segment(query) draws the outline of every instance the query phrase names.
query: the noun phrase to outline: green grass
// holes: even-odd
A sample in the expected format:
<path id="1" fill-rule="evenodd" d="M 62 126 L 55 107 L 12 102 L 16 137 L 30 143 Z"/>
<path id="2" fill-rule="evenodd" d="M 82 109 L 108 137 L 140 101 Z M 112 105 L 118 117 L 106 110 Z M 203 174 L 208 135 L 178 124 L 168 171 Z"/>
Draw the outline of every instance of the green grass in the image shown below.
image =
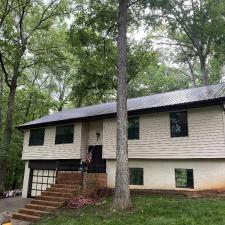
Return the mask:
<path id="1" fill-rule="evenodd" d="M 135 196 L 132 198 L 134 206 L 133 210 L 125 213 L 119 212 L 113 212 L 110 207 L 111 205 L 111 198 L 107 198 L 103 200 L 97 205 L 87 206 L 80 209 L 63 209 L 52 216 L 44 219 L 36 224 L 41 225 L 126 225 L 124 224 L 135 225 L 143 224 L 150 225 L 225 225 L 225 200 L 221 199 L 191 199 L 179 197 L 144 196 Z"/>

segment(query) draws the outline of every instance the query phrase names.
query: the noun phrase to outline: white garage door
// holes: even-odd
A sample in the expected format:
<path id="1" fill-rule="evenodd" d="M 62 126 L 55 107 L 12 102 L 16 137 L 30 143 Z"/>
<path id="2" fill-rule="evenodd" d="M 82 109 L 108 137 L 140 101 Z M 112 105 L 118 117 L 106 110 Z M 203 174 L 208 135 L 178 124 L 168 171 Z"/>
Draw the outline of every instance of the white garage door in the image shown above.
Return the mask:
<path id="1" fill-rule="evenodd" d="M 31 196 L 34 197 L 35 197 L 40 195 L 42 191 L 44 191 L 48 188 L 46 187 L 50 187 L 50 185 L 55 183 L 56 174 L 56 170 L 42 170 L 34 169 L 33 172 L 32 183 Z"/>

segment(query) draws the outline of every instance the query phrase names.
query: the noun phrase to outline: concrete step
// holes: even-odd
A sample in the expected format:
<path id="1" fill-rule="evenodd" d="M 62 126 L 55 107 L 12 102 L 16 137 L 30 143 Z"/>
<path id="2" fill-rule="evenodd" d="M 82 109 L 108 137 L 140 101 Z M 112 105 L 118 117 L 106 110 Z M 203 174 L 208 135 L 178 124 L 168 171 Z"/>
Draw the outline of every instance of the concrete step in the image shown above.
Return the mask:
<path id="1" fill-rule="evenodd" d="M 18 213 L 13 213 L 13 219 L 22 220 L 22 221 L 35 222 L 41 219 L 41 217 L 37 216 L 30 215 L 26 214 Z"/>
<path id="2" fill-rule="evenodd" d="M 32 204 L 27 204 L 26 203 L 25 208 L 30 209 L 38 210 L 43 211 L 51 212 L 57 209 L 59 207 L 49 206 L 42 205 Z"/>
<path id="3" fill-rule="evenodd" d="M 33 209 L 21 208 L 20 210 L 19 208 L 19 213 L 24 214 L 26 214 L 34 216 L 42 217 L 47 215 L 51 212 L 46 211 L 42 211 Z"/>
<path id="4" fill-rule="evenodd" d="M 46 191 L 50 192 L 48 191 L 53 192 L 57 192 L 68 193 L 72 194 L 79 190 L 80 189 L 76 189 L 64 188 L 58 187 L 60 188 L 47 188 Z"/>
<path id="5" fill-rule="evenodd" d="M 41 200 L 35 199 L 31 201 L 31 204 L 41 205 L 46 206 L 61 207 L 64 205 L 64 202 L 55 201 L 51 201 Z"/>
<path id="6" fill-rule="evenodd" d="M 50 191 L 46 191 L 42 192 L 42 196 L 47 196 L 60 197 L 69 198 L 73 197 L 73 194 L 71 193 L 55 192 L 50 189 Z"/>
<path id="7" fill-rule="evenodd" d="M 42 196 L 37 196 L 36 199 L 39 200 L 49 201 L 58 202 L 62 202 L 62 203 L 70 199 L 71 198 L 60 197 L 48 196 L 40 195 Z"/>

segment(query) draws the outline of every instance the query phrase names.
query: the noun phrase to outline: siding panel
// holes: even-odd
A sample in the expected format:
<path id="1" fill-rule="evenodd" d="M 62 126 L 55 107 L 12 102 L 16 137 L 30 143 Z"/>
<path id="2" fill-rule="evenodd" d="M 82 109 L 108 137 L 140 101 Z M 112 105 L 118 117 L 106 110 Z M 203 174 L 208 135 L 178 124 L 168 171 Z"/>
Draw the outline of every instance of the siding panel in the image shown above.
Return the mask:
<path id="1" fill-rule="evenodd" d="M 155 113 L 143 115 L 140 116 L 140 140 L 129 140 L 128 143 L 129 158 L 225 158 L 225 147 L 224 130 L 223 111 L 221 106 L 213 106 L 211 107 L 197 108 L 188 110 L 188 121 L 189 137 L 184 137 L 170 138 L 170 127 L 169 114 L 168 112 L 160 113 Z M 116 119 L 105 119 L 103 127 L 103 158 L 115 158 L 116 154 Z"/>
<path id="2" fill-rule="evenodd" d="M 59 144 L 55 145 L 55 134 L 56 128 L 55 126 L 47 127 L 45 129 L 45 134 L 44 145 L 40 146 L 29 146 L 29 139 L 30 133 L 29 129 L 24 131 L 24 136 L 23 153 L 22 158 L 23 160 L 36 159 L 79 159 L 80 157 L 81 141 L 81 130 L 82 124 L 80 123 L 76 123 L 74 127 L 74 143 L 68 144 Z"/>
<path id="3" fill-rule="evenodd" d="M 102 130 L 103 132 L 103 121 L 101 120 L 97 120 L 99 121 L 93 121 L 89 122 L 89 129 L 88 144 L 91 145 L 102 145 L 103 134 Z M 100 137 L 99 138 L 97 142 L 96 133 L 98 132 L 100 133 Z"/>

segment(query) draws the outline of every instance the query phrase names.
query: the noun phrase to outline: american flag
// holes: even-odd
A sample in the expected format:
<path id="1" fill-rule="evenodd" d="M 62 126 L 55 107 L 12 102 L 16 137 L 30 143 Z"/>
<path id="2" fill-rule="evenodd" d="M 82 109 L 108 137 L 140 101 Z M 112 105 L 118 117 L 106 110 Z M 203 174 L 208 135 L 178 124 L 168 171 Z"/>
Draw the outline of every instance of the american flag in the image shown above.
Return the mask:
<path id="1" fill-rule="evenodd" d="M 87 165 L 91 164 L 92 160 L 92 151 L 90 151 L 87 155 L 85 161 L 85 162 Z"/>

